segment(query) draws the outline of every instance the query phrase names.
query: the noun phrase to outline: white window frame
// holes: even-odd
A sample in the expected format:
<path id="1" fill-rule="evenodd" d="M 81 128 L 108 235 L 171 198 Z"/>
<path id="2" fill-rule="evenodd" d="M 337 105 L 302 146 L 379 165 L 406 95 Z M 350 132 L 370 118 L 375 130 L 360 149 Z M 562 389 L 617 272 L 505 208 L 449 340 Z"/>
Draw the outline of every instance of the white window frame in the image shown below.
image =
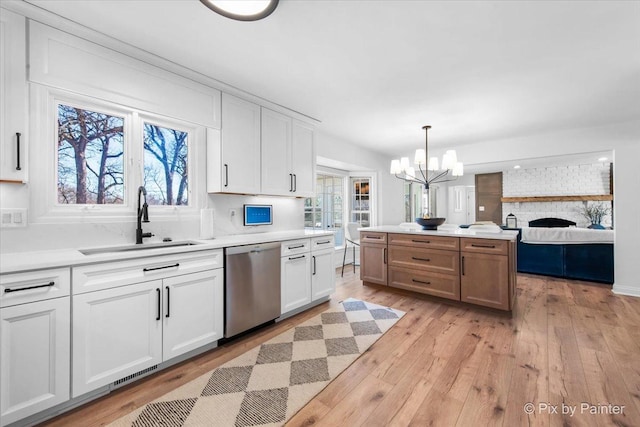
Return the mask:
<path id="1" fill-rule="evenodd" d="M 30 164 L 37 173 L 31 173 L 31 205 L 30 221 L 34 223 L 121 222 L 135 221 L 137 204 L 137 188 L 142 185 L 143 169 L 143 122 L 147 122 L 183 131 L 189 133 L 188 159 L 189 175 L 189 205 L 185 206 L 149 206 L 151 220 L 180 219 L 188 217 L 199 218 L 199 209 L 202 201 L 198 191 L 206 189 L 205 162 L 206 131 L 203 126 L 134 109 L 109 102 L 37 84 L 30 83 L 31 151 Z M 125 179 L 124 204 L 58 204 L 57 177 L 57 124 L 59 103 L 124 118 L 124 175 Z"/>
<path id="2" fill-rule="evenodd" d="M 369 227 L 377 226 L 377 201 L 378 197 L 377 172 L 369 171 L 351 171 L 348 175 L 347 183 L 348 187 L 346 207 L 348 214 L 347 222 L 351 222 L 352 214 L 351 206 L 350 202 L 352 197 L 351 178 L 368 178 L 370 187 L 369 192 Z"/>
<path id="3" fill-rule="evenodd" d="M 199 216 L 199 211 L 200 201 L 198 196 L 199 192 L 193 190 L 196 188 L 206 189 L 206 182 L 198 179 L 200 176 L 205 177 L 205 169 L 195 160 L 199 158 L 206 159 L 205 153 L 201 156 L 196 157 L 194 152 L 198 151 L 197 147 L 204 147 L 206 142 L 205 130 L 204 127 L 188 123 L 181 120 L 168 118 L 150 113 L 138 113 L 139 123 L 135 130 L 140 133 L 135 137 L 140 143 L 139 149 L 140 163 L 137 169 L 138 179 L 138 186 L 143 184 L 144 180 L 143 174 L 144 162 L 143 128 L 145 123 L 147 123 L 188 133 L 187 151 L 188 173 L 188 205 L 149 205 L 150 215 L 155 212 L 161 216 L 171 216 L 171 212 L 179 210 L 185 212 L 191 213 Z M 206 167 L 206 163 L 202 166 Z"/>

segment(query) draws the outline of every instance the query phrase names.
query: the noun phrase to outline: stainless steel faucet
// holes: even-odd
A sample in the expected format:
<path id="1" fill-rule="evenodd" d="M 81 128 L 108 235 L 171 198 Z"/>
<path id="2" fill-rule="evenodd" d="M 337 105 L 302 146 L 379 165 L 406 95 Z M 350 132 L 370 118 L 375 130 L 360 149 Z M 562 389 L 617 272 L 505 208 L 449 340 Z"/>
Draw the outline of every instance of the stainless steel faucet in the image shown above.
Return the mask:
<path id="1" fill-rule="evenodd" d="M 146 190 L 143 185 L 138 188 L 137 217 L 136 242 L 136 244 L 143 244 L 143 238 L 148 238 L 153 236 L 153 234 L 149 232 L 143 232 L 142 227 L 142 222 L 146 223 L 150 222 L 148 216 L 148 206 L 146 198 Z M 140 203 L 140 198 L 142 194 L 144 197 L 144 202 L 141 208 Z"/>

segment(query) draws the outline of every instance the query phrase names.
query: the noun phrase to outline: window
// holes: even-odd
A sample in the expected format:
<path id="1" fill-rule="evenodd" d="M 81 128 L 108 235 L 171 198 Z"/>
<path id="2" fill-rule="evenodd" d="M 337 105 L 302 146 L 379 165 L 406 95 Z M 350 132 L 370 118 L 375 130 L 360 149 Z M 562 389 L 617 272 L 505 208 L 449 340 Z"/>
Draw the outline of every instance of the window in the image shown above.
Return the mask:
<path id="1" fill-rule="evenodd" d="M 343 209 L 344 177 L 324 174 L 317 174 L 316 179 L 316 194 L 315 198 L 309 198 L 305 199 L 305 228 L 329 230 L 335 231 L 335 240 L 336 246 L 340 246 L 344 244 L 344 234 Z"/>
<path id="2" fill-rule="evenodd" d="M 366 227 L 370 226 L 371 222 L 370 177 L 350 177 L 351 187 L 351 222 L 358 222 L 361 226 Z"/>
<path id="3" fill-rule="evenodd" d="M 143 184 L 147 191 L 147 201 L 149 205 L 188 205 L 188 133 L 186 132 L 145 122 L 143 132 L 144 158 Z"/>
<path id="4" fill-rule="evenodd" d="M 124 118 L 108 114 L 63 104 L 57 104 L 57 199 L 59 204 L 122 204 L 125 198 L 124 171 Z"/>
<path id="5" fill-rule="evenodd" d="M 133 109 L 113 103 L 34 84 L 31 93 L 31 117 L 34 124 L 30 138 L 32 150 L 42 155 L 32 156 L 31 169 L 38 172 L 31 175 L 32 188 L 30 204 L 34 222 L 63 223 L 86 221 L 96 222 L 129 220 L 135 217 L 137 188 L 144 185 L 147 190 L 147 201 L 152 210 L 153 219 L 197 218 L 202 200 L 195 186 L 205 185 L 206 158 L 204 154 L 206 129 L 200 125 Z"/>
<path id="6" fill-rule="evenodd" d="M 422 217 L 423 185 L 415 183 L 404 182 L 405 209 L 405 222 L 413 222 L 417 218 Z"/>

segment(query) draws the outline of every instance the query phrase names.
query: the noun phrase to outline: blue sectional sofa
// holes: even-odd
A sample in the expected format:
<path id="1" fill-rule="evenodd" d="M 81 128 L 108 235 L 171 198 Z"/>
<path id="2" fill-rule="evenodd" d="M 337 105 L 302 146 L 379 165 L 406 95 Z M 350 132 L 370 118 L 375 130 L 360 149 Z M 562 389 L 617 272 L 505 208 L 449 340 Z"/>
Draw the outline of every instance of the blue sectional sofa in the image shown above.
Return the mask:
<path id="1" fill-rule="evenodd" d="M 522 229 L 516 229 L 519 231 L 517 249 L 517 272 L 529 273 L 612 284 L 614 280 L 614 252 L 613 243 L 560 243 L 556 244 L 526 243 L 522 241 Z"/>

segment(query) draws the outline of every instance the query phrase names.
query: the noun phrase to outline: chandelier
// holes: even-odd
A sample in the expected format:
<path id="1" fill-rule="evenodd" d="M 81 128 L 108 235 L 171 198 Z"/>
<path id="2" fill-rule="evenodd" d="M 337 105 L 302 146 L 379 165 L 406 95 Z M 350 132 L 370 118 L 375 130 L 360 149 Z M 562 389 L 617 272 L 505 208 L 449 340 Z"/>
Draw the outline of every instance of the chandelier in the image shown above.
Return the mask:
<path id="1" fill-rule="evenodd" d="M 441 164 L 436 157 L 428 158 L 428 130 L 432 126 L 426 125 L 422 127 L 425 131 L 425 149 L 416 149 L 414 160 L 415 167 L 410 166 L 409 157 L 403 157 L 400 159 L 391 160 L 390 173 L 395 175 L 399 179 L 409 182 L 418 183 L 424 185 L 425 190 L 429 189 L 430 184 L 450 181 L 454 180 L 463 175 L 463 163 L 457 161 L 457 156 L 455 150 L 447 150 L 443 156 Z"/>

